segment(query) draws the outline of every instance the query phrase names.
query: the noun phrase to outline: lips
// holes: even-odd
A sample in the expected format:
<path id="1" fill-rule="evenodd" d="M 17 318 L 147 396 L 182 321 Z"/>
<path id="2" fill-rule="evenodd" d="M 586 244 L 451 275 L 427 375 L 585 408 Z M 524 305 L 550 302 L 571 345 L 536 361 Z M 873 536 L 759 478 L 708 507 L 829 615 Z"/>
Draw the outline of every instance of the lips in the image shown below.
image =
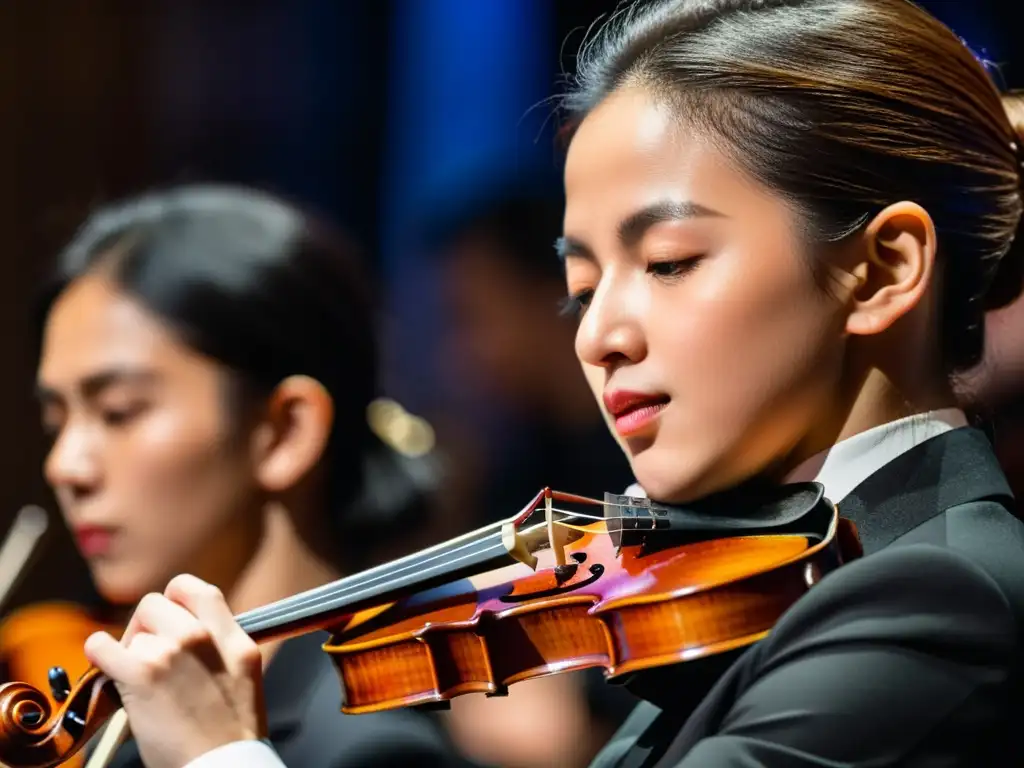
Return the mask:
<path id="1" fill-rule="evenodd" d="M 85 558 L 101 557 L 109 553 L 114 539 L 115 529 L 109 527 L 90 525 L 85 525 L 74 528 L 74 536 L 79 550 Z"/>
<path id="2" fill-rule="evenodd" d="M 670 400 L 670 396 L 659 393 L 647 393 L 619 390 L 605 393 L 604 404 L 609 414 L 614 418 L 616 431 L 623 437 L 636 435 L 650 428 Z"/>

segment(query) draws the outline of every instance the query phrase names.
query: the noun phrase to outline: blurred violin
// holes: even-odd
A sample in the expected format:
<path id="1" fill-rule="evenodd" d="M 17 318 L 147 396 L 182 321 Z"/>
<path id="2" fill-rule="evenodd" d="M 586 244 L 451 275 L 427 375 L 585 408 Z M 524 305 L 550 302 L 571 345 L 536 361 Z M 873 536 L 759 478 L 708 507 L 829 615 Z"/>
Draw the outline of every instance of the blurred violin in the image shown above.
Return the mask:
<path id="1" fill-rule="evenodd" d="M 109 629 L 90 615 L 83 607 L 71 603 L 53 602 L 29 605 L 13 613 L 0 624 L 0 659 L 8 679 L 21 681 L 43 690 L 50 690 L 57 695 L 70 687 L 68 675 L 74 680 L 90 667 L 84 653 L 84 644 L 89 635 L 101 629 Z M 76 768 L 84 764 L 81 754 L 75 754 L 63 764 Z"/>
<path id="2" fill-rule="evenodd" d="M 545 489 L 515 517 L 236 617 L 241 625 L 257 642 L 325 629 L 332 635 L 322 648 L 335 662 L 344 685 L 343 712 L 357 714 L 415 705 L 443 705 L 456 696 L 476 692 L 502 696 L 513 683 L 557 673 L 601 666 L 609 680 L 749 645 L 765 636 L 784 612 L 831 570 L 860 554 L 853 525 L 841 519 L 816 482 L 725 494 L 686 508 L 663 506 L 644 499 L 609 494 L 601 501 Z M 0 761 L 14 768 L 46 768 L 60 763 L 80 748 L 120 706 L 114 686 L 98 670 L 90 669 L 55 704 L 37 688 L 22 682 L 0 685 Z"/>
<path id="3" fill-rule="evenodd" d="M 90 666 L 84 654 L 85 639 L 96 630 L 113 628 L 95 618 L 83 606 L 62 602 L 49 602 L 30 605 L 15 611 L 0 621 L 0 663 L 8 679 L 22 681 L 36 688 L 57 692 L 70 688 L 67 675 L 75 679 L 85 673 Z M 44 510 L 36 506 L 26 506 L 20 510 L 0 547 L 0 606 L 5 605 L 41 551 L 49 528 L 49 518 Z M 81 766 L 84 760 L 77 753 L 63 764 L 67 766 Z"/>

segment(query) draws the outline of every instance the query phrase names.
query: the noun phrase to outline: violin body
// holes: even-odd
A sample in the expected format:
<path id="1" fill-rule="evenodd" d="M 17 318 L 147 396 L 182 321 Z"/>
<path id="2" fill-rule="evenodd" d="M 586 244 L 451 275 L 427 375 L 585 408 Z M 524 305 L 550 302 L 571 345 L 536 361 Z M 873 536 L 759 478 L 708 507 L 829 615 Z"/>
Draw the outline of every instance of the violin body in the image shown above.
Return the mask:
<path id="1" fill-rule="evenodd" d="M 345 688 L 344 713 L 357 714 L 408 706 L 437 704 L 466 693 L 504 694 L 508 686 L 527 679 L 593 667 L 602 667 L 610 679 L 751 644 L 765 636 L 783 613 L 838 562 L 837 538 L 815 544 L 803 536 L 753 536 L 705 541 L 660 551 L 646 551 L 643 545 L 628 546 L 617 552 L 603 522 L 592 522 L 565 552 L 577 566 L 569 578 L 560 577 L 550 549 L 541 553 L 537 570 L 518 564 L 355 615 L 323 646 L 337 667 Z"/>

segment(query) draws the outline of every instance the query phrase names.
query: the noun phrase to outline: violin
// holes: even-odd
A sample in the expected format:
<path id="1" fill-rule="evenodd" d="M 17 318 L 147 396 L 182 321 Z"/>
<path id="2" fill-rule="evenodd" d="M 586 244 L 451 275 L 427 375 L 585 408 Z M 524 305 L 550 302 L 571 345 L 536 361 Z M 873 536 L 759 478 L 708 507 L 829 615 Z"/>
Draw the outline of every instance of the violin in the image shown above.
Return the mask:
<path id="1" fill-rule="evenodd" d="M 50 602 L 29 605 L 9 615 L 0 625 L 0 657 L 9 678 L 27 683 L 36 687 L 50 687 L 50 669 L 57 665 L 75 680 L 90 667 L 83 650 L 86 639 L 93 633 L 100 630 L 112 631 L 112 627 L 98 620 L 84 607 L 72 603 Z"/>
<path id="2" fill-rule="evenodd" d="M 84 644 L 89 635 L 102 629 L 109 631 L 115 629 L 99 621 L 85 608 L 71 603 L 55 602 L 29 605 L 11 614 L 0 625 L 0 658 L 9 679 L 22 681 L 36 688 L 65 687 L 69 676 L 74 679 L 86 672 L 90 665 L 84 653 Z M 65 762 L 65 766 L 77 767 L 84 763 L 77 753 Z"/>
<path id="3" fill-rule="evenodd" d="M 602 501 L 545 489 L 513 517 L 382 565 L 235 617 L 257 643 L 326 629 L 331 636 L 322 648 L 333 659 L 345 688 L 342 712 L 357 714 L 411 706 L 442 706 L 463 693 L 502 695 L 516 682 L 552 674 L 600 666 L 609 680 L 620 681 L 638 673 L 750 645 L 766 636 L 783 613 L 828 573 L 860 554 L 853 525 L 842 519 L 818 483 L 802 483 L 751 492 L 725 493 L 686 508 L 659 505 L 648 500 L 609 494 Z M 82 747 L 120 706 L 115 686 L 96 669 L 87 670 L 70 689 L 53 689 L 55 702 L 25 681 L 0 685 L 0 762 L 14 768 L 49 768 L 62 762 Z M 737 504 L 743 515 L 722 514 Z"/>
<path id="4" fill-rule="evenodd" d="M 101 629 L 110 631 L 114 628 L 96 619 L 82 606 L 64 602 L 51 602 L 30 605 L 14 611 L 0 622 L 0 662 L 8 678 L 24 682 L 37 688 L 51 686 L 51 671 L 57 663 L 59 671 L 53 671 L 58 686 L 64 686 L 67 674 L 80 676 L 90 667 L 84 653 L 84 644 L 89 635 Z M 20 510 L 0 547 L 0 606 L 7 601 L 39 552 L 49 529 L 49 518 L 44 510 L 35 506 L 26 506 Z M 65 762 L 65 766 L 78 766 L 83 762 L 76 755 Z"/>

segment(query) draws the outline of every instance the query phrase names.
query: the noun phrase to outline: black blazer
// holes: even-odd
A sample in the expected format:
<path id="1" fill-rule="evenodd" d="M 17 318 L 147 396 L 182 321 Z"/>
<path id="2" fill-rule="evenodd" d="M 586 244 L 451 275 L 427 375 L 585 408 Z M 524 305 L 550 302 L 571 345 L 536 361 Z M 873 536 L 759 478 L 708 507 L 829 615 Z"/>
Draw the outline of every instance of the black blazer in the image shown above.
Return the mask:
<path id="1" fill-rule="evenodd" d="M 403 768 L 410 766 L 429 768 L 460 768 L 469 765 L 457 756 L 445 739 L 443 732 L 428 715 L 408 710 L 347 717 L 340 712 L 341 690 L 338 676 L 329 657 L 319 649 L 327 636 L 323 633 L 314 633 L 285 641 L 267 668 L 264 681 L 270 741 L 283 762 L 290 768 Z M 143 764 L 134 741 L 128 741 L 116 752 L 110 768 L 142 768 Z"/>
<path id="2" fill-rule="evenodd" d="M 866 555 L 824 578 L 781 619 L 767 639 L 733 655 L 684 664 L 638 679 L 631 688 L 644 699 L 591 768 L 881 768 L 885 766 L 983 768 L 1024 765 L 1024 690 L 1021 683 L 1021 628 L 1024 624 L 1024 526 L 1013 514 L 1012 496 L 986 437 L 977 430 L 962 427 L 926 441 L 876 472 L 839 504 L 840 513 L 857 523 Z"/>

